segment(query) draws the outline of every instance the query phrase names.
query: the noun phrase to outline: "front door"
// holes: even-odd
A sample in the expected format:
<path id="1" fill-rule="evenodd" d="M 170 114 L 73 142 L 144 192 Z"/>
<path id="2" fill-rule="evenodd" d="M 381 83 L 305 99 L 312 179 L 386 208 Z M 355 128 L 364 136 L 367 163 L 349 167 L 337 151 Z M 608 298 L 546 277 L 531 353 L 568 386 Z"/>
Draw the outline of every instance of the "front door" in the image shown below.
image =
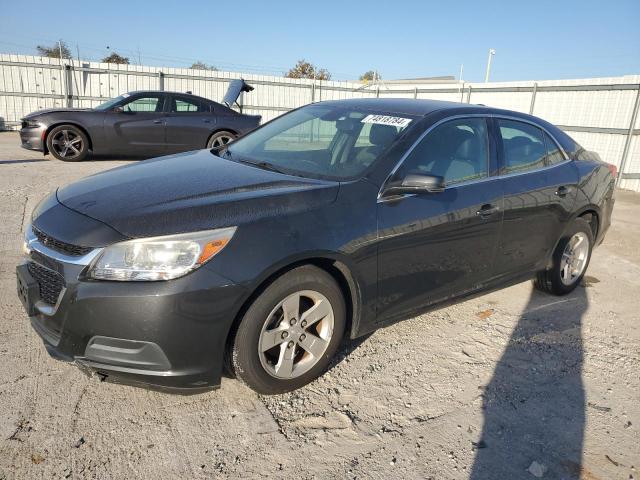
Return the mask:
<path id="1" fill-rule="evenodd" d="M 491 160 L 495 158 L 494 148 L 490 148 L 487 120 L 481 117 L 471 117 L 448 121 L 434 128 L 413 149 L 392 178 L 399 179 L 411 173 L 431 174 L 444 177 L 447 186 L 444 192 L 383 198 L 378 201 L 378 270 L 379 274 L 377 316 L 380 323 L 410 315 L 431 304 L 478 289 L 492 278 L 494 262 L 501 231 L 503 201 L 500 180 L 489 176 Z"/>
<path id="2" fill-rule="evenodd" d="M 116 153 L 149 156 L 160 155 L 166 153 L 166 144 L 165 131 L 166 115 L 164 111 L 164 101 L 165 95 L 161 93 L 155 94 L 144 94 L 132 96 L 130 100 L 120 106 L 121 108 L 110 112 L 106 112 L 104 122 L 105 137 L 107 141 L 107 151 Z"/>

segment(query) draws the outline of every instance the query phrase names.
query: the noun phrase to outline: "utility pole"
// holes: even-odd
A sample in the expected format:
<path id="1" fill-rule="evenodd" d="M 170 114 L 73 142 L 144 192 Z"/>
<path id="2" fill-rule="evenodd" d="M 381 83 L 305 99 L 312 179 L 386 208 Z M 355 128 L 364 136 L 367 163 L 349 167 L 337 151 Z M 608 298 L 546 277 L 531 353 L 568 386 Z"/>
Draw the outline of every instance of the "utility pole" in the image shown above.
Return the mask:
<path id="1" fill-rule="evenodd" d="M 463 82 L 463 77 L 464 65 L 462 64 L 461 63 L 460 67 L 459 82 Z"/>
<path id="2" fill-rule="evenodd" d="M 491 65 L 492 61 L 492 58 L 495 54 L 496 53 L 495 49 L 489 49 L 488 59 L 485 78 L 485 83 L 489 83 Z"/>

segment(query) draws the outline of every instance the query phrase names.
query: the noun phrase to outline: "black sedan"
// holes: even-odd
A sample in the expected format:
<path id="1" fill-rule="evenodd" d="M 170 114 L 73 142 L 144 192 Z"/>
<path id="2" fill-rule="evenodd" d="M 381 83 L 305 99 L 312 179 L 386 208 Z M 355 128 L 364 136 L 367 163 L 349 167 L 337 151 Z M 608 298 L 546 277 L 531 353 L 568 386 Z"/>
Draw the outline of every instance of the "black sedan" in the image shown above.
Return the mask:
<path id="1" fill-rule="evenodd" d="M 259 393 L 278 393 L 301 387 L 323 372 L 344 337 L 357 338 L 388 324 L 486 292 L 533 278 L 538 289 L 560 296 L 574 290 L 585 273 L 594 247 L 602 241 L 609 226 L 614 200 L 614 170 L 550 123 L 525 114 L 465 104 L 405 99 L 360 99 L 313 104 L 288 113 L 227 146 L 222 152 L 201 150 L 110 170 L 61 188 L 36 207 L 25 239 L 25 261 L 17 267 L 18 291 L 33 325 L 51 354 L 111 380 L 195 391 L 218 386 L 224 365 Z"/>
<path id="2" fill-rule="evenodd" d="M 234 80 L 230 84 L 222 104 L 192 94 L 160 91 L 138 91 L 123 94 L 92 109 L 50 109 L 31 113 L 22 119 L 21 137 L 22 147 L 51 154 L 57 159 L 67 161 L 82 161 L 90 153 L 109 155 L 155 156 L 207 148 L 218 148 L 253 129 L 259 125 L 261 117 L 241 114 L 230 108 L 237 100 L 241 92 L 248 92 L 254 89 L 242 80 Z"/>

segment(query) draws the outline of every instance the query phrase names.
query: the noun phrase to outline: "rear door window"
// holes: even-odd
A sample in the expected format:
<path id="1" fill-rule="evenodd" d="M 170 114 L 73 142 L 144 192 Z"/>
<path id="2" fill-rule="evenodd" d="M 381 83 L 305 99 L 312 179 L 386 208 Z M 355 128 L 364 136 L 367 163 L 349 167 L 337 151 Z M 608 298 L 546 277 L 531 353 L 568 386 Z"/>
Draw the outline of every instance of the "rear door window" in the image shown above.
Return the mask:
<path id="1" fill-rule="evenodd" d="M 182 97 L 174 96 L 170 104 L 170 111 L 173 113 L 201 113 L 209 111 L 208 104 L 199 100 L 186 97 Z"/>
<path id="2" fill-rule="evenodd" d="M 502 173 L 505 174 L 531 171 L 546 166 L 545 160 L 547 156 L 547 148 L 545 144 L 544 135 L 542 130 L 528 123 L 502 119 L 497 119 L 503 147 L 503 158 Z"/>

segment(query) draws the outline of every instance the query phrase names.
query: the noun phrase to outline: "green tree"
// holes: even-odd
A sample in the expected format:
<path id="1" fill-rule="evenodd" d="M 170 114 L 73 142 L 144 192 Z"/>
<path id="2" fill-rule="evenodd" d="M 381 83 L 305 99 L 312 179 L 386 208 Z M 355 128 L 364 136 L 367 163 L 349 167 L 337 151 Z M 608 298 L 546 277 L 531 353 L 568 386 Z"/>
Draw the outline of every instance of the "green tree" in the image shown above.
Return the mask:
<path id="1" fill-rule="evenodd" d="M 70 50 L 66 43 L 61 40 L 59 42 L 51 46 L 45 46 L 39 45 L 36 47 L 40 56 L 52 58 L 64 59 L 68 59 L 72 58 Z"/>
<path id="2" fill-rule="evenodd" d="M 331 74 L 327 70 L 323 68 L 319 68 L 303 59 L 302 59 L 297 62 L 297 64 L 285 74 L 286 77 L 291 78 L 302 78 L 322 80 L 331 80 Z"/>
<path id="3" fill-rule="evenodd" d="M 382 78 L 381 77 L 376 71 L 370 70 L 360 76 L 359 80 L 367 83 L 375 80 L 379 80 Z"/>
<path id="4" fill-rule="evenodd" d="M 130 62 L 129 58 L 128 57 L 124 57 L 120 55 L 115 52 L 112 52 L 111 54 L 104 58 L 102 60 L 103 63 L 122 64 L 129 64 Z"/>
<path id="5" fill-rule="evenodd" d="M 201 70 L 218 71 L 217 67 L 205 63 L 200 61 L 196 61 L 196 62 L 192 64 L 190 68 L 193 69 L 197 70 Z"/>

